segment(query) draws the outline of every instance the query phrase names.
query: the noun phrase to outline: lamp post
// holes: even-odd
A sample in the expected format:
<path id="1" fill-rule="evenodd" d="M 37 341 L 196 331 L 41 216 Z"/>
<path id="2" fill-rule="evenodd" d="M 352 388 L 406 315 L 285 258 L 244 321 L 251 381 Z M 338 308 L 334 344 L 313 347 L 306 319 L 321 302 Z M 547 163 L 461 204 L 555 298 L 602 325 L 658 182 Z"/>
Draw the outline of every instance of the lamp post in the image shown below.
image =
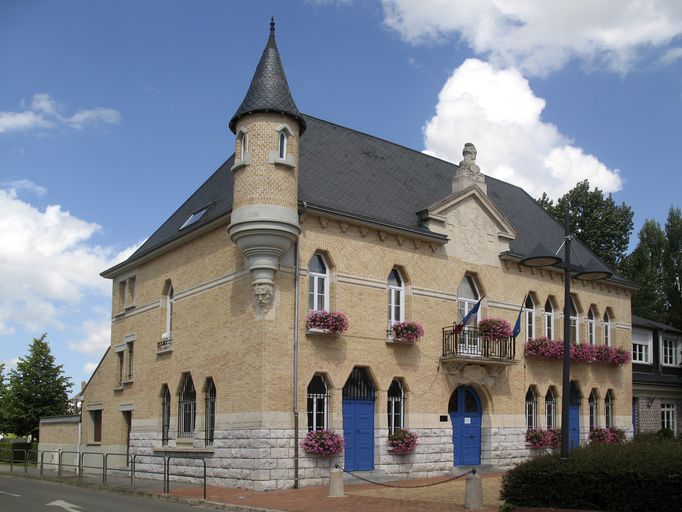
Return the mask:
<path id="1" fill-rule="evenodd" d="M 564 323 L 563 328 L 564 342 L 563 346 L 561 428 L 561 448 L 560 455 L 561 459 L 567 459 L 569 454 L 569 416 L 570 394 L 570 328 L 571 280 L 572 276 L 581 280 L 599 280 L 609 278 L 613 274 L 608 271 L 594 268 L 593 261 L 588 262 L 587 268 L 571 264 L 571 248 L 573 236 L 570 232 L 569 208 L 567 206 L 564 217 L 564 256 L 563 260 L 557 255 L 561 248 L 553 255 L 545 246 L 539 245 L 525 258 L 520 261 L 521 265 L 532 267 L 558 266 L 564 270 L 564 306 L 563 311 Z"/>

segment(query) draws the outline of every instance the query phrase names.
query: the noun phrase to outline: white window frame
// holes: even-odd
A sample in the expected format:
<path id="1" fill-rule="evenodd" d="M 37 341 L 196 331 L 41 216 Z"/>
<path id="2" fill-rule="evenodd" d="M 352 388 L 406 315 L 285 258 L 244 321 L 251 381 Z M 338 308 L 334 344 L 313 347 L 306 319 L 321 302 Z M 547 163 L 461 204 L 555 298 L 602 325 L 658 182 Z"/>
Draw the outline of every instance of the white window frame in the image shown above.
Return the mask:
<path id="1" fill-rule="evenodd" d="M 661 402 L 660 409 L 661 407 L 661 428 L 667 428 L 673 431 L 673 435 L 677 435 L 676 420 L 676 404 L 672 402 Z"/>
<path id="2" fill-rule="evenodd" d="M 571 298 L 571 308 L 569 308 L 569 319 L 570 331 L 574 330 L 575 334 L 575 340 L 570 340 L 578 345 L 580 342 L 579 315 L 578 308 L 572 296 Z M 571 309 L 575 312 L 575 316 L 571 314 Z"/>
<path id="3" fill-rule="evenodd" d="M 680 341 L 678 337 L 665 334 L 660 334 L 660 358 L 662 366 L 673 367 L 678 367 L 680 364 Z"/>
<path id="4" fill-rule="evenodd" d="M 474 278 L 469 275 L 465 275 L 462 281 L 468 280 L 476 296 L 474 299 L 459 296 L 459 289 L 462 283 L 458 287 L 458 309 L 460 316 L 459 321 L 463 320 L 466 315 L 470 312 L 480 299 L 481 295 Z M 481 311 L 480 307 L 476 314 L 476 320 L 475 325 L 477 325 L 480 320 Z"/>
<path id="5" fill-rule="evenodd" d="M 605 311 L 603 319 L 603 342 L 605 346 L 611 346 L 612 339 L 611 338 L 611 319 L 607 311 Z"/>
<path id="6" fill-rule="evenodd" d="M 554 335 L 554 306 L 549 298 L 548 298 L 545 304 L 545 336 L 550 339 L 553 339 Z M 547 307 L 548 303 L 551 309 L 548 312 Z"/>
<path id="7" fill-rule="evenodd" d="M 546 428 L 556 428 L 557 421 L 556 410 L 557 412 L 556 405 L 557 405 L 556 394 L 551 386 L 545 396 L 545 412 Z"/>
<path id="8" fill-rule="evenodd" d="M 289 136 L 286 129 L 281 129 L 278 134 L 278 160 L 286 160 L 287 156 L 288 146 L 288 138 Z"/>
<path id="9" fill-rule="evenodd" d="M 588 311 L 587 320 L 587 340 L 590 345 L 596 345 L 596 324 L 594 308 L 590 307 Z"/>
<path id="10" fill-rule="evenodd" d="M 307 414 L 312 414 L 312 425 L 308 419 L 308 431 L 314 431 L 328 428 L 329 398 L 329 387 L 326 380 L 323 375 L 314 375 L 308 385 L 307 392 L 307 401 L 312 401 L 312 409 L 307 410 Z M 319 377 L 324 385 L 325 390 L 324 394 L 314 393 L 310 393 L 309 388 L 313 380 Z M 317 420 L 317 416 L 319 413 L 318 402 L 320 399 L 322 402 L 323 425 L 318 425 Z"/>
<path id="11" fill-rule="evenodd" d="M 173 319 L 173 313 L 175 300 L 174 293 L 174 289 L 171 283 L 166 294 L 166 330 L 163 336 L 164 339 L 172 339 Z"/>
<path id="12" fill-rule="evenodd" d="M 653 334 L 650 330 L 635 328 L 632 329 L 632 363 L 646 364 L 650 365 L 653 364 Z M 641 347 L 641 350 L 640 350 L 636 347 Z"/>
<path id="13" fill-rule="evenodd" d="M 387 410 L 388 414 L 388 419 L 389 435 L 395 433 L 395 430 L 404 428 L 405 409 L 405 392 L 401 380 L 396 378 L 391 383 L 391 387 L 395 381 L 400 389 L 400 396 L 396 397 L 388 396 Z M 399 404 L 400 411 L 397 422 L 396 420 L 396 404 Z"/>
<path id="14" fill-rule="evenodd" d="M 330 295 L 329 280 L 330 267 L 325 257 L 319 253 L 315 253 L 311 258 L 308 265 L 309 269 L 308 272 L 310 281 L 308 295 L 308 303 L 309 311 L 320 311 L 322 310 L 329 311 L 330 305 Z M 325 268 L 326 272 L 324 273 L 315 272 L 310 270 L 310 263 L 316 256 L 320 257 Z M 321 283 L 324 283 L 323 304 L 319 305 L 319 288 Z M 311 298 L 313 303 L 311 309 Z M 312 285 L 312 290 L 310 289 L 310 285 Z"/>
<path id="15" fill-rule="evenodd" d="M 391 273 L 395 272 L 400 282 L 400 286 L 392 285 L 387 279 L 388 299 L 388 326 L 390 330 L 394 324 L 404 321 L 405 309 L 405 281 L 399 269 L 393 268 L 389 274 L 389 280 Z"/>
<path id="16" fill-rule="evenodd" d="M 610 389 L 605 395 L 604 404 L 604 411 L 605 427 L 610 428 L 614 428 L 614 399 L 613 394 Z"/>
<path id="17" fill-rule="evenodd" d="M 596 394 L 593 389 L 588 398 L 588 423 L 590 430 L 598 427 L 597 414 L 597 399 Z M 606 415 L 606 409 L 605 412 Z"/>
<path id="18" fill-rule="evenodd" d="M 247 132 L 243 131 L 242 130 L 240 138 L 239 136 L 240 146 L 240 160 L 245 161 L 247 160 L 248 150 L 248 136 Z"/>
<path id="19" fill-rule="evenodd" d="M 534 429 L 538 428 L 537 417 L 537 396 L 535 391 L 532 386 L 528 388 L 525 398 L 525 417 L 526 425 L 527 429 Z M 528 396 L 529 392 L 532 396 L 532 400 L 528 400 Z"/>
<path id="20" fill-rule="evenodd" d="M 529 294 L 524 304 L 525 316 L 525 331 L 526 341 L 532 340 L 534 338 L 535 330 L 535 304 L 531 295 Z M 528 305 L 529 301 L 532 306 L 529 309 Z"/>

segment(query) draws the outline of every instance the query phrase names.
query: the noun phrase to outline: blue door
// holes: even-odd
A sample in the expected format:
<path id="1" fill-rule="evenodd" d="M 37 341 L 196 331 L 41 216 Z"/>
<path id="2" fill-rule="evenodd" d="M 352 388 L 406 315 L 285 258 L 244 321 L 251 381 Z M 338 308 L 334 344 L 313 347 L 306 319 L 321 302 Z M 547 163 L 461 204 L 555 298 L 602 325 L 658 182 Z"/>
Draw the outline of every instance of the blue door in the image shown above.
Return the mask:
<path id="1" fill-rule="evenodd" d="M 481 440 L 481 427 L 482 409 L 480 400 L 475 390 L 468 386 L 461 386 L 452 393 L 449 405 L 449 412 L 453 428 L 454 466 L 461 466 L 480 465 Z"/>
<path id="2" fill-rule="evenodd" d="M 365 399 L 343 399 L 343 427 L 345 447 L 345 468 L 350 471 L 367 470 L 373 469 L 374 449 L 374 401 Z"/>
<path id="3" fill-rule="evenodd" d="M 569 404 L 569 450 L 572 450 L 576 448 L 580 445 L 580 410 L 579 405 Z"/>

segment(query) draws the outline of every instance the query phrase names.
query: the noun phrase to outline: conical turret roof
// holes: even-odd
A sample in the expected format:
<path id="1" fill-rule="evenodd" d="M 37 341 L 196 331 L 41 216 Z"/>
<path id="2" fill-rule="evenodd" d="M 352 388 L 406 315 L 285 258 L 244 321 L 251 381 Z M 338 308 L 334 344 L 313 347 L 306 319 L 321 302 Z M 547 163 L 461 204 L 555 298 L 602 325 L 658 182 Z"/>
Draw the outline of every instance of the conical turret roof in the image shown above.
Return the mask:
<path id="1" fill-rule="evenodd" d="M 234 133 L 237 120 L 249 114 L 261 112 L 269 112 L 278 113 L 290 117 L 299 123 L 301 135 L 305 130 L 306 124 L 294 101 L 289 88 L 275 40 L 275 24 L 273 19 L 270 24 L 270 33 L 267 43 L 253 77 L 248 91 L 244 99 L 229 123 L 230 130 Z"/>

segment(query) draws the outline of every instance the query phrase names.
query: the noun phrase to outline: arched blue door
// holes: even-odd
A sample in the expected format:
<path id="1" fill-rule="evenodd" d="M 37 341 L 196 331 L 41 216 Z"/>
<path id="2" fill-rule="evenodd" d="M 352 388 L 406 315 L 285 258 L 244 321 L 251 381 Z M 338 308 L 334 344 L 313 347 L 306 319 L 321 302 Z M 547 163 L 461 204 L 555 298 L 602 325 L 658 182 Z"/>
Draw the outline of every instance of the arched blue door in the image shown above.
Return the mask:
<path id="1" fill-rule="evenodd" d="M 466 386 L 459 386 L 451 396 L 448 408 L 452 424 L 453 430 L 454 466 L 461 466 L 480 465 L 482 406 L 478 395 L 472 387 Z"/>
<path id="2" fill-rule="evenodd" d="M 345 445 L 344 454 L 344 468 L 350 471 L 367 470 L 373 470 L 374 446 L 374 408 L 375 388 L 365 368 L 354 368 L 343 389 L 343 397 L 342 406 L 344 441 Z"/>
<path id="3" fill-rule="evenodd" d="M 580 443 L 580 393 L 575 383 L 571 381 L 569 405 L 569 451 L 579 447 Z"/>

